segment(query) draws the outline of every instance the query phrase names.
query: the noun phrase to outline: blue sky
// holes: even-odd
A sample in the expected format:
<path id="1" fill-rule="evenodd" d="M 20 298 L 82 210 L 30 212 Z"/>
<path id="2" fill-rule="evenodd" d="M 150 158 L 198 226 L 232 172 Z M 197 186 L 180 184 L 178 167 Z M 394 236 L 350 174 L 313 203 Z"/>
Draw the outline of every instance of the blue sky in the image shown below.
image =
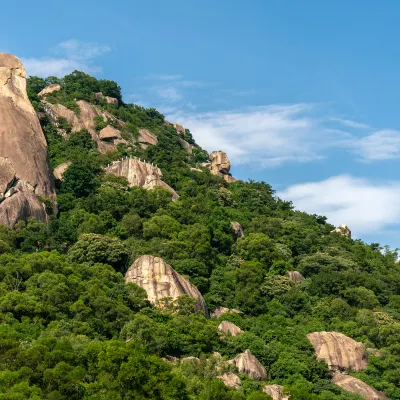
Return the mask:
<path id="1" fill-rule="evenodd" d="M 10 4 L 0 27 L 0 51 L 12 52 L 21 58 L 30 74 L 61 76 L 75 69 L 81 69 L 98 77 L 116 80 L 122 87 L 125 101 L 159 108 L 171 121 L 181 123 L 191 130 L 199 144 L 209 150 L 225 150 L 231 158 L 233 175 L 239 178 L 263 180 L 271 184 L 281 197 L 293 201 L 297 208 L 313 213 L 327 215 L 333 224 L 347 223 L 356 238 L 400 247 L 400 117 L 400 48 L 398 44 L 400 3 L 396 1 L 271 0 L 203 0 L 198 2 L 185 0 L 109 1 L 47 1 L 34 2 L 22 0 L 16 5 Z"/>

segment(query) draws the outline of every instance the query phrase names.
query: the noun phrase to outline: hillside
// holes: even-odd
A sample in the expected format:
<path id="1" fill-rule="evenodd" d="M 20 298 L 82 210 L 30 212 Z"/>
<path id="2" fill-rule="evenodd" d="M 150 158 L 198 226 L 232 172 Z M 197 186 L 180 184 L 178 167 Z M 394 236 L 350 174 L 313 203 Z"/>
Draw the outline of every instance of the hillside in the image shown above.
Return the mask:
<path id="1" fill-rule="evenodd" d="M 0 399 L 63 399 L 268 400 L 347 400 L 400 399 L 400 269 L 397 252 L 353 239 L 347 227 L 335 229 L 324 217 L 296 211 L 293 205 L 276 197 L 271 186 L 264 182 L 244 182 L 231 177 L 229 157 L 220 148 L 210 154 L 197 145 L 189 129 L 168 121 L 157 110 L 124 103 L 118 83 L 98 79 L 77 71 L 62 78 L 26 78 L 24 69 L 17 58 L 0 52 Z"/>

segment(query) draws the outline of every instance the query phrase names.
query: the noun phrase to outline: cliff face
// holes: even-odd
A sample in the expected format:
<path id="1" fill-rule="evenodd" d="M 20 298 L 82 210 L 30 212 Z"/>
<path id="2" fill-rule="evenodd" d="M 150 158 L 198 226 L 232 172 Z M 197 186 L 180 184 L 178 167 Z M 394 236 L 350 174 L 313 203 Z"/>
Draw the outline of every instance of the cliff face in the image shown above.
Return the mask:
<path id="1" fill-rule="evenodd" d="M 231 167 L 229 159 L 226 153 L 221 151 L 213 151 L 210 156 L 210 162 L 209 167 L 212 174 L 214 175 L 223 177 L 223 179 L 229 183 L 235 182 L 236 179 L 229 175 L 230 167 Z"/>
<path id="2" fill-rule="evenodd" d="M 172 199 L 175 200 L 180 196 L 167 184 L 161 180 L 162 172 L 158 167 L 140 160 L 133 158 L 126 158 L 119 161 L 115 161 L 109 166 L 105 168 L 106 173 L 126 177 L 130 186 L 137 186 L 150 190 L 156 187 L 162 187 L 170 191 L 172 195 Z"/>
<path id="3" fill-rule="evenodd" d="M 346 370 L 361 371 L 367 367 L 367 363 L 363 353 L 363 345 L 360 343 L 340 333 L 334 332 L 315 332 L 307 335 L 308 339 L 314 347 L 318 359 L 324 360 L 327 364 L 330 370 L 336 371 L 339 370 Z"/>
<path id="4" fill-rule="evenodd" d="M 252 379 L 259 380 L 266 380 L 267 376 L 266 369 L 249 350 L 244 351 L 246 352 L 240 354 L 235 357 L 233 361 L 237 368 L 239 372 L 245 374 L 249 375 Z"/>
<path id="5" fill-rule="evenodd" d="M 204 300 L 197 288 L 179 274 L 161 258 L 155 257 L 148 255 L 144 255 L 137 259 L 127 271 L 125 277 L 126 282 L 133 282 L 147 291 L 149 301 L 156 303 L 162 298 L 169 297 L 175 299 L 182 295 L 187 295 L 197 300 L 196 309 L 204 312 L 208 316 L 207 308 Z"/>
<path id="6" fill-rule="evenodd" d="M 264 392 L 271 396 L 273 400 L 289 400 L 290 396 L 288 395 L 282 395 L 283 390 L 284 390 L 283 386 L 274 384 L 270 385 L 268 385 L 264 386 L 263 391 Z"/>
<path id="7" fill-rule="evenodd" d="M 0 175 L 0 223 L 11 227 L 19 220 L 34 217 L 40 220 L 46 220 L 47 216 L 44 210 L 39 212 L 39 208 L 43 208 L 36 195 L 44 196 L 55 199 L 54 184 L 48 158 L 46 141 L 36 114 L 28 98 L 26 90 L 26 72 L 21 62 L 15 56 L 0 52 L 0 164 L 2 168 Z"/>

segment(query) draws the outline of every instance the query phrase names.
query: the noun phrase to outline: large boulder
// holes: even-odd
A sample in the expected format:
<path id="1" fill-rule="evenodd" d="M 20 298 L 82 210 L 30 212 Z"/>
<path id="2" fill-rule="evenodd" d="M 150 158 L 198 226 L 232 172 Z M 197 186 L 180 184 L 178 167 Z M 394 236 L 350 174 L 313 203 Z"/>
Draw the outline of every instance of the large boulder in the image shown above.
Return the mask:
<path id="1" fill-rule="evenodd" d="M 243 332 L 239 327 L 232 323 L 228 321 L 222 321 L 218 327 L 218 330 L 222 333 L 226 335 L 236 336 L 237 335 Z"/>
<path id="2" fill-rule="evenodd" d="M 356 371 L 361 371 L 367 367 L 367 362 L 364 356 L 364 345 L 340 333 L 334 332 L 322 332 L 315 332 L 307 335 L 308 339 L 314 347 L 318 359 L 323 360 L 326 362 L 330 370 L 335 371 L 349 370 Z"/>
<path id="3" fill-rule="evenodd" d="M 343 389 L 352 393 L 357 394 L 361 396 L 367 400 L 389 400 L 389 398 L 383 393 L 368 385 L 364 382 L 352 376 L 340 373 L 335 373 L 331 381 Z"/>
<path id="4" fill-rule="evenodd" d="M 171 192 L 173 200 L 176 200 L 179 196 L 170 186 L 161 180 L 162 174 L 161 170 L 158 167 L 135 158 L 125 158 L 119 161 L 114 161 L 112 164 L 105 168 L 106 173 L 125 177 L 128 181 L 130 186 L 134 187 L 135 186 L 142 187 L 148 190 L 154 189 L 156 187 L 162 187 Z"/>
<path id="5" fill-rule="evenodd" d="M 63 175 L 68 168 L 71 164 L 72 163 L 68 161 L 61 164 L 54 168 L 53 174 L 56 179 L 60 181 L 63 181 Z"/>
<path id="6" fill-rule="evenodd" d="M 62 90 L 61 89 L 61 85 L 57 84 L 51 84 L 47 86 L 42 90 L 38 94 L 39 97 L 43 97 L 54 92 Z"/>
<path id="7" fill-rule="evenodd" d="M 127 271 L 125 275 L 125 279 L 126 283 L 133 282 L 146 290 L 149 301 L 157 304 L 160 299 L 167 297 L 175 299 L 182 295 L 187 295 L 197 300 L 196 309 L 202 311 L 208 317 L 207 307 L 204 300 L 197 288 L 184 278 L 162 259 L 149 255 L 145 255 L 138 258 Z"/>
<path id="8" fill-rule="evenodd" d="M 99 136 L 101 140 L 112 141 L 112 142 L 117 139 L 122 139 L 121 136 L 121 134 L 119 130 L 110 125 L 109 125 L 99 131 Z"/>
<path id="9" fill-rule="evenodd" d="M 28 98 L 26 88 L 26 72 L 20 60 L 11 54 L 0 53 L 0 164 L 1 168 L 0 177 L 0 223 L 12 227 L 18 220 L 32 217 L 43 220 L 48 218 L 37 196 L 38 195 L 50 198 L 55 200 L 54 182 L 48 158 L 46 141 L 37 116 Z M 39 213 L 39 204 L 42 209 Z"/>
<path id="10" fill-rule="evenodd" d="M 338 233 L 348 238 L 351 238 L 351 231 L 346 224 L 341 224 L 341 225 L 334 229 L 332 232 Z"/>
<path id="11" fill-rule="evenodd" d="M 231 223 L 232 229 L 237 239 L 238 238 L 244 237 L 244 233 L 243 228 L 240 223 L 235 221 L 231 221 Z"/>
<path id="12" fill-rule="evenodd" d="M 158 141 L 157 137 L 151 132 L 148 129 L 142 128 L 139 129 L 139 134 L 138 141 L 140 144 L 141 148 L 146 148 L 150 145 L 156 145 Z"/>
<path id="13" fill-rule="evenodd" d="M 221 380 L 226 386 L 231 388 L 234 389 L 238 389 L 242 384 L 240 378 L 235 374 L 231 372 L 227 372 L 229 373 L 225 373 L 222 375 L 216 377 Z"/>
<path id="14" fill-rule="evenodd" d="M 104 96 L 102 92 L 98 92 L 94 94 L 96 99 L 99 100 L 105 100 L 108 104 L 112 104 L 113 105 L 118 106 L 118 99 L 112 97 L 106 96 Z"/>
<path id="15" fill-rule="evenodd" d="M 297 284 L 302 282 L 305 278 L 304 277 L 300 272 L 296 271 L 288 271 L 288 276 L 291 281 Z"/>
<path id="16" fill-rule="evenodd" d="M 205 163 L 202 165 L 209 168 L 212 174 L 217 176 L 221 176 L 226 182 L 231 183 L 236 181 L 236 179 L 229 175 L 230 167 L 231 167 L 229 159 L 226 153 L 222 151 L 213 151 L 210 156 L 210 163 Z"/>
<path id="17" fill-rule="evenodd" d="M 220 307 L 216 307 L 218 308 L 212 313 L 212 317 L 217 318 L 226 313 L 232 313 L 241 314 L 243 313 L 239 310 L 235 309 L 231 309 L 221 306 Z"/>
<path id="18" fill-rule="evenodd" d="M 247 349 L 245 352 L 238 355 L 234 358 L 233 362 L 236 366 L 240 374 L 241 373 L 246 374 L 253 379 L 258 380 L 267 380 L 267 375 L 265 367 L 259 362 L 255 356 L 251 354 L 250 350 Z"/>
<path id="19" fill-rule="evenodd" d="M 282 393 L 284 389 L 283 386 L 275 384 L 270 384 L 272 385 L 265 385 L 263 388 L 263 392 L 267 393 L 268 395 L 272 397 L 273 400 L 287 400 L 291 397 L 288 395 L 283 395 Z"/>

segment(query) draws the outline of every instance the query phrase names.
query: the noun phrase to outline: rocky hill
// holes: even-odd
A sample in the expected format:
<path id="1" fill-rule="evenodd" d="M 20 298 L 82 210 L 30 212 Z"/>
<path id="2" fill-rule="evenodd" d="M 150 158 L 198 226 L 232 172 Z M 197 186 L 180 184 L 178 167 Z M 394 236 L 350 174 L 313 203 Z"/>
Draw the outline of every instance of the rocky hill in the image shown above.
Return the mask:
<path id="1" fill-rule="evenodd" d="M 222 148 L 209 154 L 197 145 L 189 129 L 176 122 L 168 122 L 158 110 L 125 103 L 117 82 L 100 80 L 76 70 L 62 79 L 28 77 L 18 58 L 0 52 L 0 399 L 49 399 L 308 400 L 400 399 L 400 269 L 397 252 L 351 239 L 351 230 L 344 224 L 336 228 L 323 217 L 295 211 L 292 204 L 278 199 L 268 183 L 236 180 L 230 173 L 231 163 Z"/>

